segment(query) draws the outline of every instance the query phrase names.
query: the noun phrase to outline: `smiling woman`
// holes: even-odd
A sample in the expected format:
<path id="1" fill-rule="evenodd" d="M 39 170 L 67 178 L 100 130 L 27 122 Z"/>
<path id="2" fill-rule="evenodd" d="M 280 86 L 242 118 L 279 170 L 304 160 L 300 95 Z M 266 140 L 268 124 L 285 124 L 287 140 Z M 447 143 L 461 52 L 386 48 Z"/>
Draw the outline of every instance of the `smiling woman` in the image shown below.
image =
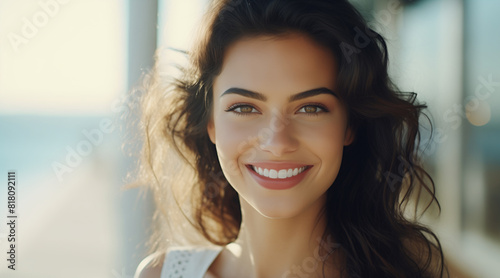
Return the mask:
<path id="1" fill-rule="evenodd" d="M 419 114 L 425 106 L 417 103 L 414 94 L 407 95 L 396 91 L 387 75 L 387 50 L 383 38 L 368 27 L 356 10 L 346 1 L 297 0 L 249 1 L 213 1 L 206 18 L 207 23 L 199 44 L 190 53 L 191 63 L 174 82 L 168 82 L 155 71 L 149 77 L 149 90 L 142 100 L 145 132 L 141 177 L 155 195 L 158 231 L 152 239 L 154 253 L 138 267 L 137 277 L 443 277 L 446 271 L 439 241 L 430 230 L 405 216 L 405 208 L 410 199 L 426 191 L 436 203 L 433 181 L 418 163 Z M 360 29 L 370 40 L 361 47 L 356 44 Z"/>
<path id="2" fill-rule="evenodd" d="M 352 141 L 351 132 L 347 125 L 347 112 L 345 106 L 334 94 L 337 68 L 334 56 L 328 49 L 316 43 L 306 35 L 292 32 L 278 38 L 260 36 L 243 39 L 230 46 L 226 52 L 221 73 L 214 79 L 212 119 L 208 122 L 208 133 L 216 148 L 218 159 L 226 179 L 234 188 L 240 197 L 241 207 L 245 206 L 248 213 L 257 212 L 269 218 L 289 218 L 299 215 L 304 215 L 304 209 L 313 209 L 307 216 L 318 215 L 324 204 L 327 190 L 334 181 L 340 167 L 343 147 Z M 278 193 L 271 189 L 284 189 Z M 305 231 L 304 238 L 312 231 Z M 236 89 L 237 87 L 253 89 Z M 260 227 L 260 223 L 254 223 Z"/>

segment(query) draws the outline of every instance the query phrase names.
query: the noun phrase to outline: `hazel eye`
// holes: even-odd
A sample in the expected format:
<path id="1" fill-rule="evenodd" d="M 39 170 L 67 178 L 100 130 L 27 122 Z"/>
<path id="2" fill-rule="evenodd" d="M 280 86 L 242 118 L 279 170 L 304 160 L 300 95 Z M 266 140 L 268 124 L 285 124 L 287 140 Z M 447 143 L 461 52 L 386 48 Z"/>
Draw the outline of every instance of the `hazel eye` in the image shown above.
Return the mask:
<path id="1" fill-rule="evenodd" d="M 240 106 L 234 109 L 234 111 L 242 113 L 251 113 L 256 111 L 255 108 L 254 108 L 250 106 L 244 105 L 245 106 Z"/>
<path id="2" fill-rule="evenodd" d="M 259 111 L 252 106 L 250 105 L 238 104 L 240 105 L 234 105 L 225 110 L 227 112 L 232 112 L 238 115 L 241 115 L 259 113 Z"/>
<path id="3" fill-rule="evenodd" d="M 319 106 L 315 105 L 306 105 L 299 109 L 298 113 L 315 114 L 319 113 L 324 112 L 327 110 Z"/>

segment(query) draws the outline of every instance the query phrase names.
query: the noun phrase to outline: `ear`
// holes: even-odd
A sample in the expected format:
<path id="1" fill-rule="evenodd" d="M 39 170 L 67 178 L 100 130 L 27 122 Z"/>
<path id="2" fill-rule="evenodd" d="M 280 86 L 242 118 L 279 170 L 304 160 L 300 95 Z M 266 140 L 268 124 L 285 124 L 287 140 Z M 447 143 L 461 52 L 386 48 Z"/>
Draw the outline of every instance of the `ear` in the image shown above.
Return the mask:
<path id="1" fill-rule="evenodd" d="M 353 130 L 352 127 L 347 127 L 345 134 L 344 142 L 344 146 L 348 146 L 349 145 L 354 141 L 355 135 Z"/>
<path id="2" fill-rule="evenodd" d="M 213 120 L 213 117 L 210 117 L 210 118 L 207 125 L 207 132 L 212 143 L 215 144 L 215 128 Z"/>

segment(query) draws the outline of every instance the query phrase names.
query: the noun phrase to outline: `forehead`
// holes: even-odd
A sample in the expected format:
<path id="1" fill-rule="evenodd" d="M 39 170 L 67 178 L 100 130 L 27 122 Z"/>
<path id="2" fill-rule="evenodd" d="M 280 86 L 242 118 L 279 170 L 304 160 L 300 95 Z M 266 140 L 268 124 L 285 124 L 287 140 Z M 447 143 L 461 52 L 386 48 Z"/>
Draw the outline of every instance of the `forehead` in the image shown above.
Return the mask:
<path id="1" fill-rule="evenodd" d="M 292 93 L 322 86 L 327 88 L 334 89 L 337 70 L 336 61 L 332 51 L 316 42 L 306 35 L 299 33 L 292 33 L 287 35 L 273 36 L 264 36 L 246 37 L 235 42 L 228 48 L 225 54 L 221 73 L 216 77 L 214 85 L 215 91 L 222 90 L 226 87 L 232 87 L 236 86 L 263 92 L 286 91 Z"/>

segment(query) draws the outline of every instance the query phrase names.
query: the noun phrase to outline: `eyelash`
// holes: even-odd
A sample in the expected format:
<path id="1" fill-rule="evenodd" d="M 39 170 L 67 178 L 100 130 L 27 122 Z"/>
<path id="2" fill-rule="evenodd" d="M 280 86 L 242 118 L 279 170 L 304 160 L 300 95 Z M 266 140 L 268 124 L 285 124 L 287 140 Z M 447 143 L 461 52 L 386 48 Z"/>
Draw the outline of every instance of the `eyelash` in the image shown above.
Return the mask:
<path id="1" fill-rule="evenodd" d="M 251 112 L 236 112 L 233 110 L 243 107 L 250 107 L 254 110 L 259 110 L 255 109 L 252 105 L 249 104 L 239 103 L 238 104 L 234 104 L 229 107 L 224 111 L 227 112 L 232 112 L 237 115 L 240 116 L 246 116 L 250 114 L 255 114 L 257 113 Z M 317 103 L 310 103 L 300 107 L 299 111 L 305 108 L 306 107 L 315 107 L 320 109 L 322 111 L 312 113 L 302 112 L 301 113 L 301 114 L 305 114 L 309 116 L 318 116 L 319 114 L 329 112 L 329 111 L 324 105 Z"/>

